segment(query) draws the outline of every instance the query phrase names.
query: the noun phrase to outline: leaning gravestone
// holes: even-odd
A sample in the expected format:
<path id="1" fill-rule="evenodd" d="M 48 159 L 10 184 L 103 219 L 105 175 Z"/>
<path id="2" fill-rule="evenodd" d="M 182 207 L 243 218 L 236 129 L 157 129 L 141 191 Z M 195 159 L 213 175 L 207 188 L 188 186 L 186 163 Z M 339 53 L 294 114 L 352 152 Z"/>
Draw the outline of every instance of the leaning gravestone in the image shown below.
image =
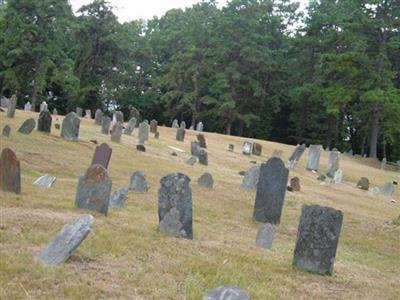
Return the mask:
<path id="1" fill-rule="evenodd" d="M 99 165 L 93 165 L 89 167 L 84 176 L 81 176 L 78 181 L 78 185 L 76 194 L 75 205 L 80 208 L 90 209 L 107 215 L 109 203 L 112 181 L 109 179 L 107 171 L 103 166 Z"/>
<path id="2" fill-rule="evenodd" d="M 144 173 L 140 171 L 137 171 L 133 173 L 130 180 L 130 184 L 129 189 L 132 190 L 143 193 L 148 191 L 148 182 L 146 177 Z"/>
<path id="3" fill-rule="evenodd" d="M 185 129 L 181 127 L 182 128 L 178 128 L 176 134 L 176 140 L 179 141 L 183 142 L 185 137 L 185 133 L 186 131 Z"/>
<path id="4" fill-rule="evenodd" d="M 89 109 L 87 110 L 85 110 L 85 118 L 89 119 L 93 118 L 91 116 L 91 110 Z"/>
<path id="5" fill-rule="evenodd" d="M 127 199 L 128 195 L 128 188 L 124 187 L 122 187 L 117 190 L 111 195 L 110 200 L 109 207 L 112 208 L 119 208 L 123 206 L 126 199 Z"/>
<path id="6" fill-rule="evenodd" d="M 253 143 L 252 152 L 253 156 L 254 155 L 260 156 L 262 153 L 262 145 L 258 143 Z"/>
<path id="7" fill-rule="evenodd" d="M 256 198 L 254 207 L 253 218 L 256 221 L 262 222 L 264 223 L 279 224 L 281 216 L 285 195 L 289 170 L 285 167 L 283 162 L 280 158 L 272 157 L 265 163 L 261 164 L 259 180 L 257 186 Z"/>
<path id="8" fill-rule="evenodd" d="M 78 107 L 76 109 L 76 113 L 79 118 L 82 118 L 83 112 L 82 108 Z"/>
<path id="9" fill-rule="evenodd" d="M 187 159 L 185 163 L 192 166 L 197 162 L 197 157 L 195 156 L 190 156 L 188 160 Z"/>
<path id="10" fill-rule="evenodd" d="M 297 164 L 304 152 L 306 148 L 306 145 L 304 144 L 300 145 L 297 145 L 294 151 L 290 157 L 288 161 L 288 168 L 291 170 L 295 168 Z"/>
<path id="11" fill-rule="evenodd" d="M 179 128 L 179 124 L 177 119 L 174 119 L 171 127 L 174 128 Z"/>
<path id="12" fill-rule="evenodd" d="M 69 112 L 65 117 L 62 123 L 61 133 L 61 137 L 69 141 L 78 141 L 79 135 L 80 120 L 77 115 L 73 112 Z"/>
<path id="13" fill-rule="evenodd" d="M 361 177 L 357 184 L 357 188 L 358 187 L 363 190 L 367 190 L 367 191 L 369 190 L 369 186 L 370 184 L 368 178 L 364 177 Z"/>
<path id="14" fill-rule="evenodd" d="M 191 141 L 191 155 L 198 157 L 199 156 L 200 148 L 200 143 L 197 141 Z"/>
<path id="15" fill-rule="evenodd" d="M 44 111 L 40 112 L 38 122 L 38 126 L 37 130 L 43 132 L 50 133 L 51 131 L 52 118 L 51 113 L 47 110 L 42 110 Z"/>
<path id="16" fill-rule="evenodd" d="M 62 230 L 58 233 L 42 251 L 38 256 L 38 260 L 47 265 L 58 265 L 65 262 L 72 254 L 77 247 L 79 246 L 89 233 L 92 225 L 95 219 L 90 215 L 85 215 L 80 217 L 72 222 L 64 226 Z"/>
<path id="17" fill-rule="evenodd" d="M 338 169 L 340 170 L 337 170 L 334 174 L 333 182 L 334 184 L 338 184 L 342 182 L 343 174 L 342 170 Z"/>
<path id="18" fill-rule="evenodd" d="M 261 248 L 270 249 L 272 248 L 272 244 L 275 236 L 276 234 L 276 228 L 270 224 L 268 223 L 264 223 L 260 228 L 257 234 L 256 239 L 256 246 Z"/>
<path id="19" fill-rule="evenodd" d="M 198 183 L 199 185 L 212 190 L 214 182 L 212 175 L 209 173 L 205 173 L 198 178 Z"/>
<path id="20" fill-rule="evenodd" d="M 99 109 L 97 109 L 95 113 L 95 123 L 96 125 L 100 125 L 102 124 L 103 112 Z"/>
<path id="21" fill-rule="evenodd" d="M 94 155 L 92 161 L 91 165 L 95 165 L 97 164 L 103 166 L 106 170 L 108 167 L 112 152 L 112 148 L 111 148 L 107 145 L 109 144 L 103 143 L 102 144 L 96 147 Z"/>
<path id="22" fill-rule="evenodd" d="M 122 123 L 118 122 L 115 122 L 111 130 L 111 141 L 116 142 L 114 143 L 119 143 L 121 142 L 121 138 L 123 126 Z"/>
<path id="23" fill-rule="evenodd" d="M 8 100 L 8 105 L 7 118 L 14 118 L 15 114 L 16 105 L 17 101 L 17 98 L 15 94 L 13 95 L 12 95 L 11 99 Z"/>
<path id="24" fill-rule="evenodd" d="M 250 142 L 244 142 L 243 144 L 242 153 L 246 155 L 250 155 L 252 152 L 252 143 Z"/>
<path id="25" fill-rule="evenodd" d="M 139 125 L 139 132 L 138 136 L 139 140 L 139 144 L 143 144 L 142 145 L 148 140 L 149 132 L 149 125 L 145 122 L 141 122 Z"/>
<path id="26" fill-rule="evenodd" d="M 339 238 L 342 224 L 343 216 L 341 211 L 328 207 L 324 207 L 317 205 L 304 205 L 302 209 L 301 217 L 298 229 L 296 246 L 294 252 L 293 265 L 302 270 L 320 274 L 326 274 L 331 275 L 333 271 L 334 262 Z"/>
<path id="27" fill-rule="evenodd" d="M 242 188 L 248 189 L 252 189 L 256 190 L 259 178 L 260 172 L 260 166 L 252 166 L 244 175 L 241 185 Z"/>
<path id="28" fill-rule="evenodd" d="M 250 297 L 246 291 L 242 289 L 236 287 L 228 286 L 221 286 L 216 288 L 203 297 L 203 300 L 250 300 Z"/>
<path id="29" fill-rule="evenodd" d="M 199 159 L 199 164 L 206 165 L 208 165 L 208 154 L 206 150 L 202 148 L 201 148 L 199 152 L 198 161 Z"/>
<path id="30" fill-rule="evenodd" d="M 120 122 L 122 125 L 124 121 L 124 116 L 122 112 L 121 111 L 117 111 L 114 113 L 116 122 Z"/>
<path id="31" fill-rule="evenodd" d="M 0 190 L 7 192 L 13 192 L 20 195 L 21 189 L 21 174 L 20 163 L 17 159 L 15 153 L 9 148 L 3 148 L 0 158 Z"/>
<path id="32" fill-rule="evenodd" d="M 24 111 L 31 111 L 32 106 L 30 102 L 28 101 L 24 106 Z"/>
<path id="33" fill-rule="evenodd" d="M 136 126 L 136 122 L 137 122 L 136 118 L 132 117 L 128 122 L 128 123 L 124 131 L 124 134 L 129 135 L 131 135 L 134 130 Z"/>
<path id="34" fill-rule="evenodd" d="M 173 173 L 164 177 L 160 180 L 161 186 L 158 192 L 158 205 L 159 227 L 160 231 L 167 232 L 179 237 L 190 239 L 193 239 L 192 218 L 192 193 L 189 185 L 190 179 L 189 177 L 181 173 Z"/>
<path id="35" fill-rule="evenodd" d="M 3 127 L 2 136 L 9 138 L 8 137 L 10 136 L 11 130 L 10 126 L 9 125 L 5 125 L 4 129 Z"/>
<path id="36" fill-rule="evenodd" d="M 51 188 L 55 181 L 56 181 L 56 177 L 52 176 L 46 174 L 46 175 L 41 176 L 34 181 L 33 184 L 36 185 L 47 187 L 47 188 Z"/>
<path id="37" fill-rule="evenodd" d="M 104 134 L 108 135 L 109 133 L 110 126 L 111 122 L 111 118 L 107 116 L 103 116 L 102 118 L 101 127 L 101 133 Z"/>
<path id="38" fill-rule="evenodd" d="M 295 176 L 296 177 L 291 178 L 290 182 L 290 186 L 292 189 L 292 191 L 300 191 L 301 187 L 300 186 L 300 181 L 299 177 Z"/>
<path id="39" fill-rule="evenodd" d="M 34 129 L 36 125 L 36 123 L 34 119 L 32 118 L 25 120 L 18 130 L 18 132 L 19 132 L 23 134 L 27 134 L 27 135 L 31 133 Z"/>
<path id="40" fill-rule="evenodd" d="M 206 150 L 207 146 L 206 141 L 204 134 L 197 134 L 197 140 L 199 141 L 200 145 L 201 148 L 205 148 Z"/>
<path id="41" fill-rule="evenodd" d="M 157 120 L 153 120 L 155 119 L 151 120 L 150 125 L 150 132 L 153 133 L 157 133 L 158 129 L 158 124 Z"/>
<path id="42" fill-rule="evenodd" d="M 335 173 L 339 168 L 340 152 L 338 151 L 331 151 L 329 152 L 328 163 L 328 167 L 327 176 L 333 178 Z"/>
<path id="43" fill-rule="evenodd" d="M 319 167 L 320 156 L 321 150 L 321 145 L 310 145 L 309 150 L 308 157 L 308 161 L 306 169 L 312 171 L 317 171 L 318 173 Z"/>

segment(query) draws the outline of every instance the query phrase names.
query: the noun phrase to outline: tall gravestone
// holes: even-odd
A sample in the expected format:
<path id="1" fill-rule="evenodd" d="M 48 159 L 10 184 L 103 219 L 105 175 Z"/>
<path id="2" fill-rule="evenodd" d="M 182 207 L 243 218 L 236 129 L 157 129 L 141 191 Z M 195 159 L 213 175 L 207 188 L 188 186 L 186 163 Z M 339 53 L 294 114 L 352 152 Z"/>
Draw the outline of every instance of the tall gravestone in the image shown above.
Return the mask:
<path id="1" fill-rule="evenodd" d="M 147 192 L 148 190 L 148 182 L 146 177 L 144 173 L 140 171 L 135 171 L 132 175 L 131 177 L 129 189 L 132 190 L 139 192 Z"/>
<path id="2" fill-rule="evenodd" d="M 124 134 L 129 135 L 131 135 L 134 130 L 136 126 L 137 119 L 135 117 L 131 117 L 124 131 Z"/>
<path id="3" fill-rule="evenodd" d="M 302 210 L 301 217 L 297 233 L 297 240 L 294 254 L 293 265 L 302 270 L 320 274 L 325 274 L 332 275 L 334 263 L 339 238 L 343 219 L 342 212 L 329 207 L 324 207 L 317 205 L 303 205 Z"/>
<path id="4" fill-rule="evenodd" d="M 48 110 L 44 110 L 39 114 L 38 125 L 38 131 L 49 133 L 51 132 L 52 118 L 51 114 Z"/>
<path id="5" fill-rule="evenodd" d="M 308 159 L 307 166 L 307 170 L 314 171 L 319 171 L 319 166 L 321 150 L 321 145 L 310 145 L 309 148 Z"/>
<path id="6" fill-rule="evenodd" d="M 178 128 L 176 134 L 176 140 L 179 141 L 183 142 L 185 137 L 186 130 L 185 129 L 181 127 L 182 128 Z"/>
<path id="7" fill-rule="evenodd" d="M 76 194 L 75 205 L 80 208 L 90 209 L 107 215 L 109 203 L 112 181 L 109 179 L 107 170 L 103 166 L 99 165 L 93 165 L 89 167 L 84 176 L 81 176 L 78 181 L 77 193 Z"/>
<path id="8" fill-rule="evenodd" d="M 204 126 L 202 122 L 200 121 L 198 124 L 197 122 L 196 131 L 198 131 L 202 132 L 204 128 Z"/>
<path id="9" fill-rule="evenodd" d="M 158 129 L 158 124 L 157 120 L 153 119 L 152 121 L 151 119 L 150 126 L 150 132 L 153 133 L 157 133 Z"/>
<path id="10" fill-rule="evenodd" d="M 46 101 L 42 101 L 42 103 L 40 105 L 40 112 L 47 110 L 48 110 L 48 105 Z"/>
<path id="11" fill-rule="evenodd" d="M 11 129 L 9 125 L 5 125 L 2 132 L 2 136 L 9 138 L 11 131 Z"/>
<path id="12" fill-rule="evenodd" d="M 304 144 L 300 145 L 297 145 L 294 151 L 290 157 L 288 161 L 288 168 L 291 170 L 295 168 L 298 162 L 302 156 L 306 148 L 306 145 Z"/>
<path id="13" fill-rule="evenodd" d="M 261 164 L 260 173 L 257 187 L 256 198 L 254 207 L 253 218 L 256 221 L 262 222 L 264 223 L 279 224 L 281 216 L 285 195 L 289 170 L 285 166 L 282 160 L 276 157 L 272 157 L 265 163 Z"/>
<path id="14" fill-rule="evenodd" d="M 343 173 L 341 169 L 337 170 L 334 174 L 332 182 L 335 184 L 338 184 L 342 182 L 343 177 Z"/>
<path id="15" fill-rule="evenodd" d="M 107 116 L 103 116 L 102 118 L 101 127 L 101 133 L 104 134 L 108 135 L 109 133 L 110 126 L 111 122 L 111 118 Z"/>
<path id="16" fill-rule="evenodd" d="M 78 141 L 79 136 L 80 120 L 77 115 L 73 112 L 69 112 L 65 117 L 62 123 L 61 133 L 61 137 L 66 140 L 71 141 Z"/>
<path id="17" fill-rule="evenodd" d="M 330 151 L 329 154 L 328 161 L 327 176 L 333 178 L 335 173 L 339 168 L 340 152 L 338 151 Z"/>
<path id="18" fill-rule="evenodd" d="M 197 134 L 197 140 L 199 141 L 200 145 L 201 148 L 205 148 L 206 150 L 207 146 L 206 141 L 204 134 Z"/>
<path id="19" fill-rule="evenodd" d="M 36 121 L 32 118 L 28 118 L 30 119 L 25 120 L 18 130 L 18 132 L 22 133 L 23 134 L 27 134 L 27 135 L 31 133 L 34 129 L 36 125 Z"/>
<path id="20" fill-rule="evenodd" d="M 120 143 L 121 141 L 122 130 L 123 128 L 122 124 L 119 122 L 115 122 L 111 130 L 111 141 L 115 142 L 116 143 Z"/>
<path id="21" fill-rule="evenodd" d="M 56 116 L 58 115 L 58 112 L 56 108 L 53 108 L 53 110 L 52 114 Z"/>
<path id="22" fill-rule="evenodd" d="M 7 192 L 12 192 L 20 195 L 21 189 L 21 174 L 20 163 L 17 159 L 15 153 L 9 148 L 4 148 L 1 153 L 0 160 L 0 190 Z"/>
<path id="23" fill-rule="evenodd" d="M 17 98 L 15 94 L 8 100 L 8 107 L 7 114 L 7 118 L 14 118 L 15 116 L 15 112 L 17 100 Z"/>
<path id="24" fill-rule="evenodd" d="M 96 147 L 95 151 L 91 164 L 92 165 L 98 164 L 102 166 L 106 169 L 108 168 L 109 163 L 112 153 L 112 148 L 111 148 L 107 145 L 109 144 L 103 143 L 102 144 Z"/>
<path id="25" fill-rule="evenodd" d="M 192 218 L 192 193 L 189 185 L 190 179 L 189 177 L 181 173 L 173 173 L 164 177 L 160 180 L 161 186 L 158 192 L 158 204 L 159 226 L 160 231 L 167 232 L 179 237 L 190 239 L 193 239 Z"/>
<path id="26" fill-rule="evenodd" d="M 100 125 L 102 124 L 103 112 L 99 109 L 97 109 L 95 113 L 95 123 L 96 125 Z"/>
<path id="27" fill-rule="evenodd" d="M 149 133 L 149 125 L 145 122 L 141 122 L 139 125 L 139 144 L 143 145 L 148 139 Z"/>

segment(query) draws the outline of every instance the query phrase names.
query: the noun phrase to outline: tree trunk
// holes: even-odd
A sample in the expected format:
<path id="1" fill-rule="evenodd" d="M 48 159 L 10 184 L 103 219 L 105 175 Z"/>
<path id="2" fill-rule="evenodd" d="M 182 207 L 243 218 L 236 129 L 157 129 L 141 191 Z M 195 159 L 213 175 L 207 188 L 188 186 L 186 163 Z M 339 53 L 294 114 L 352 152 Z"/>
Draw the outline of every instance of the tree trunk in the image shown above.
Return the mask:
<path id="1" fill-rule="evenodd" d="M 34 79 L 33 84 L 32 96 L 31 99 L 32 97 L 31 110 L 33 112 L 35 112 L 36 105 L 37 99 L 37 87 L 36 82 Z"/>
<path id="2" fill-rule="evenodd" d="M 370 147 L 369 156 L 376 159 L 377 157 L 377 147 L 379 131 L 379 109 L 377 105 L 375 104 L 372 109 L 371 122 L 371 130 Z"/>
<path id="3" fill-rule="evenodd" d="M 226 133 L 227 135 L 231 135 L 231 132 L 232 122 L 230 121 L 229 120 L 226 126 Z"/>

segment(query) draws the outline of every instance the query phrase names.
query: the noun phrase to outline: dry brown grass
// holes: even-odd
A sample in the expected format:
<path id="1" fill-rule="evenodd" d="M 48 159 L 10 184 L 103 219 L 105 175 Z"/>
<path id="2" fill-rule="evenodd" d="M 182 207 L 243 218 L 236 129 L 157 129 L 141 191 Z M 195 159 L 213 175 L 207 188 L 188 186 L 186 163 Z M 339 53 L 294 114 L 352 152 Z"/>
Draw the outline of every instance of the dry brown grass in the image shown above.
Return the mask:
<path id="1" fill-rule="evenodd" d="M 296 193 L 287 193 L 281 223 L 271 251 L 255 248 L 255 236 L 259 225 L 251 220 L 255 193 L 239 188 L 242 178 L 237 172 L 250 168 L 252 159 L 262 163 L 276 149 L 283 150 L 286 161 L 295 147 L 266 141 L 259 141 L 263 146 L 263 157 L 246 157 L 239 152 L 244 139 L 217 134 L 205 133 L 209 150 L 209 166 L 189 166 L 184 163 L 190 150 L 190 141 L 194 139 L 196 132 L 187 130 L 185 143 L 175 141 L 175 130 L 159 126 L 160 140 L 150 137 L 146 153 L 137 152 L 134 148 L 137 138 L 137 131 L 130 137 L 123 135 L 121 144 L 113 144 L 91 120 L 82 120 L 80 143 L 66 142 L 59 138 L 59 131 L 53 128 L 50 136 L 35 131 L 29 137 L 16 132 L 23 120 L 30 116 L 37 118 L 37 114 L 17 110 L 15 119 L 5 119 L 5 113 L 0 113 L 0 130 L 6 123 L 12 127 L 11 139 L 1 138 L 1 148 L 12 147 L 21 162 L 22 172 L 22 195 L 0 192 L 1 219 L 0 232 L 0 294 L 2 299 L 117 299 L 200 299 L 205 292 L 219 285 L 227 284 L 239 286 L 249 291 L 253 299 L 396 299 L 400 293 L 400 227 L 391 222 L 400 215 L 399 191 L 393 198 L 398 202 L 392 203 L 390 198 L 368 196 L 367 192 L 355 188 L 355 182 L 362 176 L 367 176 L 374 187 L 392 179 L 400 182 L 399 173 L 379 170 L 363 159 L 343 155 L 341 161 L 345 182 L 336 186 L 330 184 L 320 185 L 315 174 L 305 171 L 306 153 L 291 176 L 300 176 L 303 191 Z M 92 232 L 67 263 L 57 267 L 48 268 L 35 261 L 34 257 L 63 225 L 85 212 L 74 207 L 77 178 L 84 173 L 91 161 L 95 145 L 89 142 L 92 138 L 109 144 L 113 149 L 109 170 L 114 190 L 129 183 L 130 175 L 136 170 L 144 170 L 151 184 L 148 194 L 130 193 L 124 209 L 111 209 L 108 218 L 92 212 L 96 219 Z M 315 203 L 343 210 L 344 220 L 333 276 L 320 276 L 302 272 L 292 268 L 291 264 L 301 206 L 307 203 Z M 194 211 L 194 240 L 190 241 L 171 237 L 158 231 L 157 194 L 160 177 L 175 171 L 183 172 L 192 179 Z M 46 173 L 57 176 L 56 184 L 51 190 L 31 185 L 35 178 Z M 211 191 L 199 187 L 195 181 L 206 170 L 214 176 L 215 188 Z M 187 153 L 172 157 L 168 145 L 184 149 Z M 326 171 L 327 155 L 324 151 L 321 161 L 322 171 Z M 235 144 L 235 153 L 227 152 L 228 143 Z"/>

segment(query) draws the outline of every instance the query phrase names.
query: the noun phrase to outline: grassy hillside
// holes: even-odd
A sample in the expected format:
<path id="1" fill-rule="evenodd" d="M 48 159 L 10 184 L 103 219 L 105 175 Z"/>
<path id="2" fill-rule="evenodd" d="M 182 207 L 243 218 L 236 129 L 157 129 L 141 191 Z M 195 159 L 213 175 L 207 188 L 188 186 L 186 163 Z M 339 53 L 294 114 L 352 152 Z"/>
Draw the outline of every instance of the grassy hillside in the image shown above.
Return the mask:
<path id="1" fill-rule="evenodd" d="M 263 155 L 247 157 L 240 153 L 244 138 L 205 133 L 209 150 L 209 166 L 196 165 L 190 166 L 184 163 L 190 152 L 190 141 L 195 139 L 196 132 L 187 130 L 185 143 L 175 141 L 175 129 L 159 127 L 160 139 L 149 138 L 146 153 L 136 151 L 137 129 L 131 137 L 123 135 L 121 144 L 112 143 L 91 120 L 82 120 L 79 143 L 63 141 L 53 124 L 51 136 L 35 131 L 28 136 L 17 133 L 18 126 L 28 117 L 39 117 L 35 113 L 16 111 L 16 119 L 8 119 L 0 112 L 0 130 L 8 123 L 12 129 L 10 139 L 1 138 L 1 150 L 6 147 L 12 148 L 21 162 L 22 174 L 22 194 L 0 193 L 1 224 L 0 229 L 0 294 L 2 299 L 117 299 L 200 299 L 208 291 L 219 285 L 229 284 L 246 289 L 253 299 L 341 299 L 345 298 L 374 299 L 396 299 L 400 293 L 400 226 L 388 224 L 400 214 L 399 192 L 392 197 L 398 202 L 393 203 L 390 198 L 368 196 L 367 192 L 354 187 L 360 176 L 367 176 L 374 187 L 387 181 L 400 180 L 399 174 L 374 168 L 364 159 L 342 155 L 341 162 L 345 182 L 339 185 L 320 185 L 316 175 L 305 170 L 307 152 L 302 158 L 296 170 L 290 172 L 290 177 L 300 176 L 302 191 L 297 193 L 287 192 L 281 222 L 271 251 L 255 248 L 255 236 L 260 225 L 251 221 L 255 192 L 239 188 L 242 178 L 237 172 L 250 168 L 254 159 L 258 164 L 268 158 L 275 149 L 282 150 L 285 162 L 292 153 L 294 146 L 262 141 Z M 301 206 L 310 203 L 333 207 L 343 211 L 344 220 L 338 248 L 333 276 L 321 276 L 299 271 L 291 267 Z M 91 139 L 107 143 L 114 149 L 109 167 L 109 174 L 113 182 L 113 191 L 129 184 L 130 176 L 135 170 L 142 170 L 149 178 L 150 188 L 147 194 L 131 193 L 123 209 L 110 209 L 108 217 L 74 207 L 77 179 L 89 167 L 95 147 Z M 193 196 L 194 240 L 178 239 L 158 231 L 157 194 L 160 177 L 176 171 L 182 172 L 190 176 Z M 33 258 L 64 225 L 84 213 L 91 213 L 96 219 L 91 233 L 67 262 L 59 267 L 44 267 Z M 46 173 L 57 177 L 56 185 L 49 189 L 31 185 L 37 177 Z M 206 171 L 214 176 L 214 189 L 209 191 L 197 185 L 197 178 Z M 172 156 L 169 145 L 184 149 L 187 153 L 178 153 L 177 157 Z M 321 161 L 322 171 L 326 171 L 328 152 L 323 152 Z M 229 143 L 236 145 L 234 154 L 226 150 Z"/>

